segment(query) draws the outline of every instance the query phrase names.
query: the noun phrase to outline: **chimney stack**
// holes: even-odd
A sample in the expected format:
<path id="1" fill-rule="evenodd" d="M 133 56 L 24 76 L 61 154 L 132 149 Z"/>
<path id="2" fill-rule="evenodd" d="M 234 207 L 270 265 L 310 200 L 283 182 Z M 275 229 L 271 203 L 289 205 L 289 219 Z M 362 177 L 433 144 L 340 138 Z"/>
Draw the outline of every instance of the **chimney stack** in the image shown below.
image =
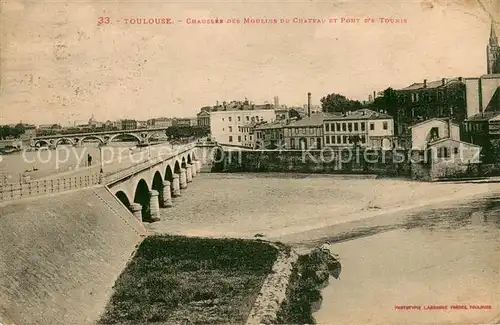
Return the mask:
<path id="1" fill-rule="evenodd" d="M 312 93 L 308 92 L 308 117 L 312 116 L 311 115 L 311 94 Z"/>
<path id="2" fill-rule="evenodd" d="M 422 87 L 427 88 L 427 79 L 424 79 L 424 86 Z"/>
<path id="3" fill-rule="evenodd" d="M 446 80 L 447 82 L 446 78 L 442 78 L 442 86 L 445 86 L 446 84 Z"/>
<path id="4" fill-rule="evenodd" d="M 376 96 L 376 91 L 373 91 L 373 100 L 375 100 Z"/>

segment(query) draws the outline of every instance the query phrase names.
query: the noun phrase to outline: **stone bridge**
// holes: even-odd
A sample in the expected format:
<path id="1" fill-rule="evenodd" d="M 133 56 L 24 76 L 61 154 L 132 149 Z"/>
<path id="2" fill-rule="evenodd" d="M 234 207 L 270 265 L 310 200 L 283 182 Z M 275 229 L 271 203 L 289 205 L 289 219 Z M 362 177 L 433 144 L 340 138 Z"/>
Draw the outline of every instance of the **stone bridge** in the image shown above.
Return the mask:
<path id="1" fill-rule="evenodd" d="M 30 145 L 34 147 L 38 147 L 44 144 L 50 147 L 55 147 L 60 144 L 69 144 L 77 146 L 82 144 L 86 140 L 95 140 L 104 145 L 109 143 L 123 136 L 132 137 L 136 139 L 138 143 L 143 144 L 148 143 L 151 138 L 158 135 L 165 136 L 167 128 L 152 128 L 150 129 L 137 129 L 113 131 L 94 132 L 84 133 L 64 134 L 45 136 L 38 136 L 31 139 Z"/>
<path id="2" fill-rule="evenodd" d="M 176 197 L 181 196 L 182 190 L 186 189 L 201 170 L 202 161 L 206 163 L 204 149 L 197 147 L 194 143 L 184 147 L 174 154 L 169 157 L 162 157 L 146 162 L 139 166 L 133 166 L 132 168 L 120 171 L 114 174 L 106 175 L 104 182 L 110 190 L 134 215 L 138 220 L 150 222 L 159 220 L 160 216 L 160 208 L 165 208 L 172 207 L 172 197 Z"/>

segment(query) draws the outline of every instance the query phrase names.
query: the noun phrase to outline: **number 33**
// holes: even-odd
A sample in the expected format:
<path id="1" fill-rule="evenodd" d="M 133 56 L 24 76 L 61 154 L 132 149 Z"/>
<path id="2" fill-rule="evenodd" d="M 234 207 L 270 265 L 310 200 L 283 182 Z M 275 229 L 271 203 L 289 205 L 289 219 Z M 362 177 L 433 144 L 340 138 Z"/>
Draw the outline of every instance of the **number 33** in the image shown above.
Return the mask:
<path id="1" fill-rule="evenodd" d="M 108 17 L 99 17 L 98 22 L 100 24 L 109 24 L 110 22 L 110 18 Z"/>

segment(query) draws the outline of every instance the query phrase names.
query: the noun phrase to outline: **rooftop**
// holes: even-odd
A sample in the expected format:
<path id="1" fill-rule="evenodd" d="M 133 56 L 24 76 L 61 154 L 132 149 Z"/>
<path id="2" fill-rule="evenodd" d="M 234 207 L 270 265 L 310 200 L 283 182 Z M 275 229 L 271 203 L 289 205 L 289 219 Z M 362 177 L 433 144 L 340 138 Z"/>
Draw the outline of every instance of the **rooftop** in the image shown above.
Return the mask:
<path id="1" fill-rule="evenodd" d="M 428 81 L 425 86 L 424 82 L 420 83 L 414 83 L 411 85 L 407 87 L 398 90 L 404 91 L 407 90 L 413 90 L 428 89 L 444 87 L 452 83 L 462 82 L 462 78 L 460 77 L 458 78 L 444 78 L 440 80 L 434 81 Z"/>
<path id="2" fill-rule="evenodd" d="M 345 113 L 342 115 L 328 114 L 330 115 L 325 116 L 324 120 L 348 120 L 371 119 L 392 119 L 392 116 L 389 115 L 385 113 L 375 111 L 368 109 L 364 108 L 362 109 L 358 109 L 358 110 Z"/>

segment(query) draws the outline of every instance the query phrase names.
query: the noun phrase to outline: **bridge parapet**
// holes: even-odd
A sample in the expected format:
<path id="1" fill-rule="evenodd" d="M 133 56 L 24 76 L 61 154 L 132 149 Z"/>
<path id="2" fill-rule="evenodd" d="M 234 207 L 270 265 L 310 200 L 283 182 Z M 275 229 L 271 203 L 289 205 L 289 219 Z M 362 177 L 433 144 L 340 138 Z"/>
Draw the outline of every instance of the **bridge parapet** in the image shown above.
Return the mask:
<path id="1" fill-rule="evenodd" d="M 145 161 L 113 173 L 107 174 L 105 176 L 105 183 L 110 184 L 135 174 L 159 164 L 166 160 L 170 159 L 187 151 L 191 150 L 196 147 L 196 143 L 190 143 L 171 151 L 173 152 L 163 154 L 150 160 Z"/>
<path id="2" fill-rule="evenodd" d="M 23 184 L 19 183 L 13 183 L 0 186 L 0 202 L 4 201 L 20 199 L 24 198 L 44 195 L 54 193 L 59 193 L 71 190 L 84 188 L 100 184 L 99 183 L 99 173 L 92 173 L 92 174 L 70 177 L 65 177 L 53 179 L 41 180 L 34 180 Z"/>

